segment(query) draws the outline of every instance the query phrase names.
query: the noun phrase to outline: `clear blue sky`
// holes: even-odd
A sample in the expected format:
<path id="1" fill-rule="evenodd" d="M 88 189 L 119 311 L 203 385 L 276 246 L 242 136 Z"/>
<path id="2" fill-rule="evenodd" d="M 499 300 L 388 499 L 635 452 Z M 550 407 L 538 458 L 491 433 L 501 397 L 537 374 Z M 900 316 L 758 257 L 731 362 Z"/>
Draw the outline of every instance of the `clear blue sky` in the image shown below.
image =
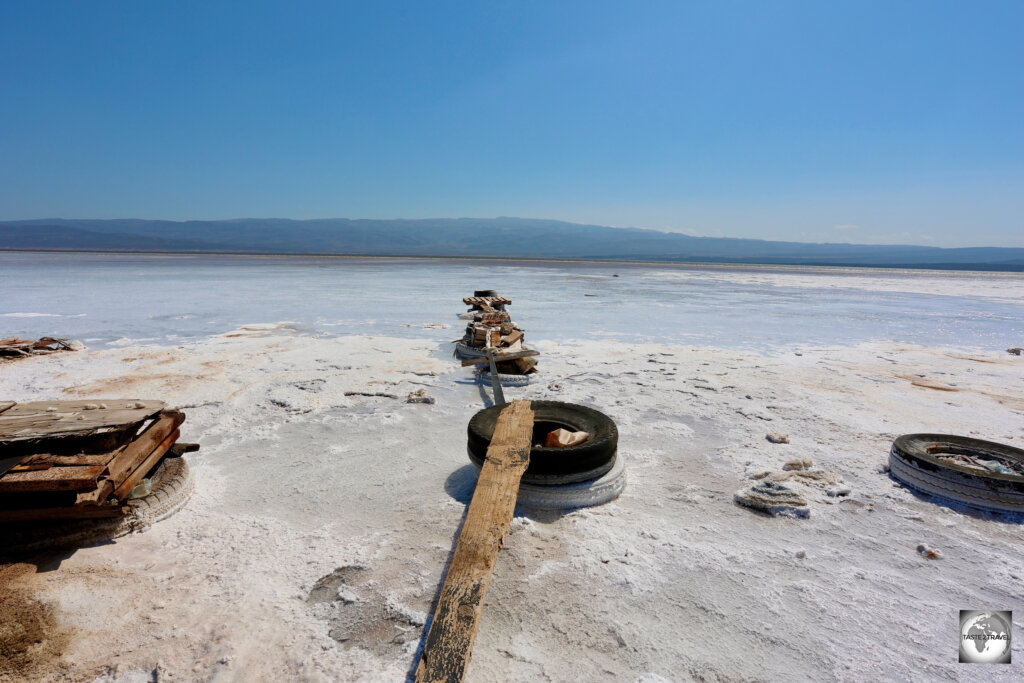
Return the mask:
<path id="1" fill-rule="evenodd" d="M 0 218 L 459 217 L 521 216 L 672 230 L 702 235 L 821 241 L 1024 246 L 1024 2 L 1006 1 L 617 2 L 135 2 L 4 2 L 0 8 Z"/>

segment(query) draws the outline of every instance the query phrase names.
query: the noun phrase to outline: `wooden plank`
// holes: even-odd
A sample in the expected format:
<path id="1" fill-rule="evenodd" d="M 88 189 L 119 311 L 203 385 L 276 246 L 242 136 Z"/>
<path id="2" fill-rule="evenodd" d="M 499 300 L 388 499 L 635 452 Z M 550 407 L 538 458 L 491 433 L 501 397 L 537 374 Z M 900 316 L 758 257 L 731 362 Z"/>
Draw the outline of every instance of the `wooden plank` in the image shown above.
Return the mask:
<path id="1" fill-rule="evenodd" d="M 168 451 L 168 457 L 180 457 L 186 453 L 198 451 L 200 448 L 200 444 L 194 443 L 185 443 L 177 442 Z"/>
<path id="2" fill-rule="evenodd" d="M 0 493 L 24 491 L 89 491 L 97 488 L 97 480 L 104 472 L 106 468 L 102 466 L 83 466 L 79 467 L 52 467 L 45 470 L 22 472 L 7 472 L 0 480 Z"/>
<path id="3" fill-rule="evenodd" d="M 464 297 L 463 300 L 464 304 L 469 305 L 509 305 L 513 302 L 506 297 L 498 296 L 494 296 L 492 297 Z"/>
<path id="4" fill-rule="evenodd" d="M 523 339 L 524 335 L 523 330 L 515 330 L 509 334 L 505 336 L 501 337 L 500 343 L 504 345 L 509 346 Z"/>
<path id="5" fill-rule="evenodd" d="M 117 488 L 140 465 L 167 436 L 174 432 L 185 419 L 185 415 L 177 411 L 165 411 L 160 414 L 159 418 L 123 450 L 108 464 L 109 476 Z"/>
<path id="6" fill-rule="evenodd" d="M 160 460 L 179 437 L 181 432 L 175 428 L 174 431 L 159 443 L 142 463 L 115 488 L 113 495 L 120 500 L 124 499 L 131 491 Z"/>
<path id="7" fill-rule="evenodd" d="M 40 466 L 59 466 L 106 465 L 112 460 L 118 451 L 109 453 L 97 454 L 54 455 L 47 453 L 36 454 L 26 457 L 16 469 L 25 466 L 33 467 Z"/>
<path id="8" fill-rule="evenodd" d="M 8 402 L 0 401 L 0 413 L 2 413 L 6 410 L 12 407 L 17 404 L 14 402 Z"/>
<path id="9" fill-rule="evenodd" d="M 487 325 L 499 324 L 510 320 L 509 314 L 501 311 L 497 311 L 495 312 L 485 313 L 482 315 L 480 323 Z"/>
<path id="10" fill-rule="evenodd" d="M 49 469 L 54 465 L 48 464 L 25 464 L 21 463 L 11 468 L 7 471 L 14 472 L 35 471 Z"/>
<path id="11" fill-rule="evenodd" d="M 79 493 L 76 498 L 75 505 L 95 505 L 104 503 L 113 491 L 113 483 L 107 478 L 100 478 L 97 488 L 93 491 Z"/>
<path id="12" fill-rule="evenodd" d="M 88 434 L 141 422 L 164 409 L 166 405 L 161 401 L 140 401 L 132 399 L 96 399 L 87 401 L 51 401 L 20 403 L 0 413 L 0 442 L 9 443 Z"/>
<path id="13" fill-rule="evenodd" d="M 499 363 L 520 358 L 539 355 L 539 351 L 531 349 L 512 353 L 494 355 L 494 361 Z M 461 365 L 464 367 L 490 363 L 487 357 L 469 359 L 463 360 Z"/>
<path id="14" fill-rule="evenodd" d="M 124 515 L 124 509 L 119 505 L 77 505 L 68 507 L 7 510 L 0 510 L 0 524 L 7 523 L 24 522 L 57 519 L 83 519 L 116 517 Z"/>
<path id="15" fill-rule="evenodd" d="M 502 410 L 498 418 L 493 437 L 450 564 L 415 677 L 416 683 L 460 682 L 464 679 L 474 643 L 485 598 L 497 556 L 512 519 L 521 478 L 529 463 L 534 416 L 530 401 L 514 401 Z"/>

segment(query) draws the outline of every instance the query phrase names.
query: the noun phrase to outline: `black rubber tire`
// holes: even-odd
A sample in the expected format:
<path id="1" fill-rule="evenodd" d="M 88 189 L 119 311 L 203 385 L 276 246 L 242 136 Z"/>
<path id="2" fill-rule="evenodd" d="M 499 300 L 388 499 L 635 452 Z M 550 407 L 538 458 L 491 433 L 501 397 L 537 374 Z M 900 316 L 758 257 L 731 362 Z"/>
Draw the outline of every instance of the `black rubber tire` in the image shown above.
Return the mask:
<path id="1" fill-rule="evenodd" d="M 128 502 L 129 512 L 125 517 L 84 520 L 57 520 L 41 522 L 28 522 L 6 528 L 0 526 L 0 557 L 66 547 L 83 547 L 123 536 L 132 532 L 144 530 L 151 525 L 172 515 L 184 505 L 193 490 L 193 479 L 185 459 L 180 457 L 165 457 L 151 474 L 151 491 L 149 495 Z"/>
<path id="2" fill-rule="evenodd" d="M 523 507 L 535 509 L 564 510 L 601 505 L 618 497 L 627 484 L 623 460 L 616 456 L 609 463 L 583 477 L 570 475 L 545 481 L 531 481 L 525 475 L 521 481 L 517 497 L 517 504 Z M 470 459 L 479 470 L 483 463 L 470 454 Z"/>
<path id="3" fill-rule="evenodd" d="M 957 453 L 980 456 L 1001 461 L 1006 465 L 1024 465 L 1024 450 L 993 442 L 956 435 L 930 434 L 911 434 L 897 437 L 890 451 L 890 473 L 893 478 L 913 489 L 926 494 L 983 509 L 1013 512 L 1024 512 L 1024 476 L 981 471 L 939 458 L 937 453 Z"/>
<path id="4" fill-rule="evenodd" d="M 594 469 L 564 474 L 550 474 L 524 473 L 520 483 L 540 487 L 561 486 L 599 479 L 609 472 L 618 459 L 615 454 L 609 461 Z M 468 451 L 469 459 L 476 468 L 482 468 L 485 459 L 478 457 L 473 451 Z"/>
<path id="5" fill-rule="evenodd" d="M 498 296 L 497 291 L 488 289 L 486 290 L 475 290 L 473 297 L 494 297 Z"/>
<path id="6" fill-rule="evenodd" d="M 562 427 L 575 431 L 587 431 L 591 437 L 582 444 L 560 448 L 549 448 L 534 446 L 531 450 L 527 475 L 564 475 L 595 470 L 612 461 L 617 451 L 618 433 L 615 423 L 606 415 L 592 408 L 580 405 L 555 401 L 540 400 L 531 402 L 535 417 L 534 444 L 541 431 Z M 490 443 L 498 416 L 504 406 L 493 406 L 475 413 L 468 426 L 468 450 L 471 456 L 483 462 Z"/>

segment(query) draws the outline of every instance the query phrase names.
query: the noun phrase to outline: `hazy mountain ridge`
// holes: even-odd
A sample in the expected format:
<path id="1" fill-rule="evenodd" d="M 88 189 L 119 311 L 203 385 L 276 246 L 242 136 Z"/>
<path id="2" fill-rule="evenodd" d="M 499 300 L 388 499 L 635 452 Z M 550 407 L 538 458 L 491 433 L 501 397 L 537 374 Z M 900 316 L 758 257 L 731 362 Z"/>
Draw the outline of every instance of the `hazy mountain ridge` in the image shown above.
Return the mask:
<path id="1" fill-rule="evenodd" d="M 210 221 L 167 221 L 136 219 L 44 219 L 0 222 L 0 249 L 272 253 L 293 254 L 340 254 L 386 256 L 429 256 L 688 261 L 817 265 L 934 267 L 1024 271 L 1024 248 L 978 247 L 952 249 L 909 245 L 867 245 L 784 242 L 734 238 L 711 238 L 633 228 L 614 228 L 549 220 L 504 218 L 488 219 L 328 219 L 298 220 L 269 218 Z"/>

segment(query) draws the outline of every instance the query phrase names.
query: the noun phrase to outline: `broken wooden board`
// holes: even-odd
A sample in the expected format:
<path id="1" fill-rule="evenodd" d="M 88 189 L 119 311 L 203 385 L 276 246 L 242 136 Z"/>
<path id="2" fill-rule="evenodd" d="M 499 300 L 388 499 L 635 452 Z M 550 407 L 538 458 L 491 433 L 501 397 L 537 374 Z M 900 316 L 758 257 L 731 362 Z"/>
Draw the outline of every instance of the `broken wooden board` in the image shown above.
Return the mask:
<path id="1" fill-rule="evenodd" d="M 540 355 L 539 351 L 531 349 L 512 353 L 502 354 L 494 354 L 493 358 L 496 363 L 508 361 L 516 359 Z M 487 364 L 491 361 L 486 357 L 463 360 L 462 367 Z"/>
<path id="2" fill-rule="evenodd" d="M 108 504 L 89 504 L 87 505 L 76 505 L 72 507 L 41 508 L 6 510 L 0 510 L 0 524 L 6 523 L 66 519 L 87 519 L 116 517 L 124 515 L 124 509 L 122 505 Z"/>
<path id="3" fill-rule="evenodd" d="M 126 425 L 140 423 L 164 409 L 165 405 L 162 401 L 142 401 L 131 399 L 110 399 L 86 401 L 47 401 L 16 404 L 0 413 L 0 443 L 12 443 L 90 434 L 120 428 Z"/>
<path id="4" fill-rule="evenodd" d="M 113 495 L 120 500 L 124 500 L 132 490 L 156 465 L 180 436 L 179 430 L 175 427 L 172 433 L 165 437 L 137 467 L 115 488 Z"/>
<path id="5" fill-rule="evenodd" d="M 17 404 L 14 402 L 8 402 L 0 401 L 0 413 L 2 413 L 6 410 L 12 407 Z"/>
<path id="6" fill-rule="evenodd" d="M 53 467 L 43 470 L 36 470 L 17 472 L 9 471 L 0 478 L 0 493 L 13 492 L 40 491 L 90 491 L 97 488 L 97 481 L 106 469 L 103 465 L 93 465 L 91 466 Z"/>
<path id="7" fill-rule="evenodd" d="M 510 346 L 517 341 L 521 341 L 524 336 L 523 330 L 514 330 L 509 334 L 501 337 L 500 341 L 501 345 Z"/>
<path id="8" fill-rule="evenodd" d="M 116 487 L 120 487 L 139 466 L 144 463 L 159 445 L 171 435 L 177 433 L 177 429 L 183 422 L 185 418 L 184 414 L 178 411 L 163 411 L 155 421 L 131 443 L 121 451 L 107 465 L 108 475 Z M 168 447 L 173 444 L 173 439 Z"/>
<path id="9" fill-rule="evenodd" d="M 508 313 L 500 311 L 483 313 L 480 322 L 481 324 L 488 325 L 500 324 L 509 321 L 510 317 Z"/>
<path id="10" fill-rule="evenodd" d="M 62 467 L 88 465 L 106 465 L 113 457 L 113 453 L 97 454 L 56 455 L 47 453 L 31 455 L 24 458 L 19 466 L 11 469 L 17 471 L 23 467 Z"/>
<path id="11" fill-rule="evenodd" d="M 531 402 L 516 400 L 500 412 L 489 448 L 450 563 L 415 677 L 417 683 L 460 682 L 464 679 L 479 625 L 479 620 L 497 556 L 511 522 L 522 476 L 529 464 L 534 417 Z"/>
<path id="12" fill-rule="evenodd" d="M 0 357 L 12 356 L 16 358 L 34 355 L 52 353 L 58 351 L 69 351 L 74 349 L 69 338 L 60 338 L 44 337 L 37 340 L 26 340 L 13 337 L 5 339 L 0 339 Z"/>

